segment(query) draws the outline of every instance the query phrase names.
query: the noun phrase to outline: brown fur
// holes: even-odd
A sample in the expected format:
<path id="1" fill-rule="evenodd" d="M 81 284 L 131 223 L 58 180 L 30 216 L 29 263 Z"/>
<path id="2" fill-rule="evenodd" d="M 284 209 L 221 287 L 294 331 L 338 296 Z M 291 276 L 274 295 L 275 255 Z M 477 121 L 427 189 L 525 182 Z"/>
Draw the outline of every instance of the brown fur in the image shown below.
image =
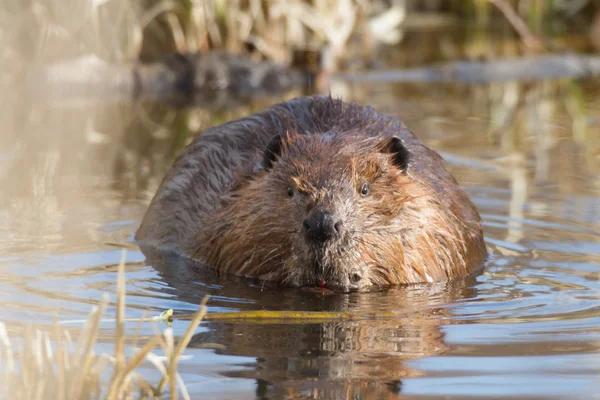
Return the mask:
<path id="1" fill-rule="evenodd" d="M 440 156 L 420 143 L 413 134 L 395 119 L 378 114 L 372 109 L 327 98 L 315 97 L 297 99 L 277 105 L 267 111 L 211 129 L 200 136 L 186 149 L 165 179 L 144 220 L 137 236 L 142 245 L 176 249 L 228 273 L 258 277 L 293 286 L 314 286 L 321 282 L 332 288 L 346 291 L 427 281 L 432 282 L 467 275 L 481 266 L 486 256 L 479 216 L 474 206 L 445 169 Z M 340 218 L 344 227 L 340 236 L 318 247 L 306 238 L 303 222 L 314 209 L 323 209 Z M 258 168 L 268 142 L 276 135 L 282 136 L 281 149 L 270 168 Z M 397 163 L 393 137 L 397 138 L 410 155 L 408 167 L 404 171 Z M 369 184 L 370 192 L 366 198 L 359 193 L 363 184 Z M 287 193 L 287 187 L 294 189 L 292 198 Z"/>

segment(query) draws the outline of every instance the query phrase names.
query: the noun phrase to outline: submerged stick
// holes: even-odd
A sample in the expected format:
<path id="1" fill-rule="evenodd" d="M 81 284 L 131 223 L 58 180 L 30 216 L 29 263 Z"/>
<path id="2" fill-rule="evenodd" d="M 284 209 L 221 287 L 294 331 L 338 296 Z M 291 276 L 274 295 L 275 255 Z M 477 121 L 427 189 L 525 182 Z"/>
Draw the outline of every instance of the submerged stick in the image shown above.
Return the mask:
<path id="1" fill-rule="evenodd" d="M 122 321 L 125 322 L 164 322 L 169 323 L 172 319 L 173 311 L 174 310 L 170 309 L 163 312 L 157 316 L 145 318 L 123 318 Z M 83 324 L 88 320 L 82 319 L 78 320 L 66 320 L 58 321 L 58 325 Z M 99 321 L 101 323 L 114 323 L 118 320 L 114 318 L 104 318 Z"/>
<path id="2" fill-rule="evenodd" d="M 407 315 L 406 313 L 392 312 L 353 313 L 345 312 L 313 312 L 307 311 L 303 312 L 293 311 L 244 311 L 206 314 L 202 321 L 225 322 L 246 322 L 269 323 L 318 323 L 334 321 L 350 321 L 376 319 L 386 319 L 401 318 Z M 173 319 L 186 320 L 191 318 L 193 314 L 175 315 Z"/>
<path id="3" fill-rule="evenodd" d="M 205 308 L 201 320 L 204 322 L 208 321 L 215 322 L 248 322 L 271 323 L 317 323 L 333 321 L 350 321 L 374 319 L 384 319 L 403 318 L 407 313 L 393 312 L 354 313 L 342 312 L 278 311 L 268 311 L 264 310 L 256 311 L 244 311 L 217 313 L 206 313 Z M 122 320 L 129 322 L 164 322 L 170 325 L 173 320 L 192 320 L 199 317 L 199 313 L 191 314 L 174 315 L 173 310 L 170 309 L 165 311 L 158 316 L 150 318 L 132 318 Z M 66 320 L 58 322 L 61 324 L 77 324 L 84 323 L 86 320 Z M 115 322 L 115 319 L 103 319 L 99 322 Z"/>
<path id="4" fill-rule="evenodd" d="M 511 81 L 532 81 L 548 79 L 571 78 L 577 78 L 600 75 L 600 56 L 592 56 L 572 54 L 564 55 L 543 55 L 535 57 L 504 59 L 481 62 L 453 62 L 431 67 L 358 73 L 343 73 L 335 75 L 336 79 L 355 82 L 450 82 L 465 83 L 469 84 Z"/>

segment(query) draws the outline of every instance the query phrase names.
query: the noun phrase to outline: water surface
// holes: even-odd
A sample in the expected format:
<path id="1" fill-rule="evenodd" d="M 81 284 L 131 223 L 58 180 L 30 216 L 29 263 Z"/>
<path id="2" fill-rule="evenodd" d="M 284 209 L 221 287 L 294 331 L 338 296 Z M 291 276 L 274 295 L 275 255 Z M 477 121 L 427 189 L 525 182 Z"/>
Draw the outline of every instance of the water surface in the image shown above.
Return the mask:
<path id="1" fill-rule="evenodd" d="M 600 393 L 600 81 L 561 81 L 466 86 L 446 84 L 334 83 L 332 94 L 371 105 L 404 121 L 423 141 L 442 153 L 455 177 L 468 191 L 481 212 L 490 258 L 482 274 L 472 279 L 362 294 L 322 294 L 298 290 L 264 288 L 257 284 L 218 279 L 181 262 L 147 261 L 133 242 L 133 234 L 167 167 L 194 131 L 261 109 L 295 94 L 276 99 L 262 99 L 245 108 L 215 113 L 194 109 L 175 110 L 155 105 L 122 103 L 101 108 L 67 107 L 21 99 L 8 103 L 1 116 L 0 159 L 0 317 L 16 337 L 24 323 L 47 326 L 55 316 L 62 320 L 84 318 L 105 291 L 115 300 L 116 267 L 123 247 L 127 249 L 127 318 L 172 308 L 177 313 L 193 312 L 205 294 L 210 294 L 209 312 L 262 310 L 370 312 L 396 310 L 399 318 L 306 324 L 202 323 L 179 369 L 190 393 L 200 398 L 237 399 L 340 398 L 383 399 L 447 397 L 590 398 Z M 391 65 L 416 65 L 436 58 L 407 56 L 422 39 L 416 34 L 384 58 Z M 205 342 L 222 344 L 220 350 L 199 348 Z M 175 321 L 175 334 L 181 335 L 188 324 Z M 115 333 L 110 323 L 102 326 L 107 338 Z M 112 351 L 109 338 L 98 350 Z M 152 334 L 150 326 L 142 326 L 142 333 Z"/>

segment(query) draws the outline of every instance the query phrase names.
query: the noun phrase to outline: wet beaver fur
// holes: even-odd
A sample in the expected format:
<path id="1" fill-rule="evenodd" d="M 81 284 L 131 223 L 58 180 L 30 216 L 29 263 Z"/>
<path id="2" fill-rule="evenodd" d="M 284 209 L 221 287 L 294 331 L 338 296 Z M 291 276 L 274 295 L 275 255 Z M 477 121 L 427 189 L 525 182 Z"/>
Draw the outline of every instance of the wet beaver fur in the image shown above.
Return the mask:
<path id="1" fill-rule="evenodd" d="M 481 267 L 487 255 L 478 211 L 446 169 L 442 157 L 419 141 L 401 122 L 367 107 L 327 97 L 302 97 L 276 105 L 262 112 L 206 130 L 184 150 L 164 179 L 148 210 L 136 235 L 141 247 L 179 252 L 227 273 L 256 277 L 288 286 L 322 286 L 341 291 L 361 290 L 373 287 L 438 281 L 467 275 Z"/>

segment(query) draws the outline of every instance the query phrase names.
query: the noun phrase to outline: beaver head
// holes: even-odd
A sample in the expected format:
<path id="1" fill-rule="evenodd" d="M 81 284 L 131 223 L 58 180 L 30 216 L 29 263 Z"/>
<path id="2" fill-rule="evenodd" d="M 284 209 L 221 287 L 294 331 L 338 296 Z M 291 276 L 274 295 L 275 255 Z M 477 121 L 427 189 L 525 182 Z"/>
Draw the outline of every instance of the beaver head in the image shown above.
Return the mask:
<path id="1" fill-rule="evenodd" d="M 397 234 L 398 224 L 389 225 L 398 215 L 404 204 L 420 192 L 407 175 L 411 155 L 398 137 L 383 138 L 368 138 L 343 134 L 328 133 L 323 135 L 290 135 L 274 137 L 267 146 L 262 165 L 268 171 L 265 177 L 265 188 L 279 205 L 271 217 L 285 222 L 292 262 L 285 263 L 283 282 L 292 285 L 323 285 L 343 290 L 357 289 L 377 283 L 389 284 L 382 276 L 376 278 L 377 268 L 364 253 L 370 247 L 368 232 L 380 234 L 385 231 L 393 235 Z"/>
<path id="2" fill-rule="evenodd" d="M 257 276 L 291 286 L 322 286 L 343 291 L 363 289 L 372 286 L 439 280 L 451 275 L 448 271 L 464 265 L 465 244 L 461 237 L 459 222 L 451 220 L 453 216 L 450 211 L 442 210 L 431 189 L 410 175 L 411 154 L 400 137 L 361 136 L 348 133 L 329 132 L 324 134 L 288 134 L 275 136 L 267 145 L 261 162 L 252 173 L 228 194 L 215 214 L 214 225 L 204 227 L 194 253 L 221 270 L 244 275 Z"/>

